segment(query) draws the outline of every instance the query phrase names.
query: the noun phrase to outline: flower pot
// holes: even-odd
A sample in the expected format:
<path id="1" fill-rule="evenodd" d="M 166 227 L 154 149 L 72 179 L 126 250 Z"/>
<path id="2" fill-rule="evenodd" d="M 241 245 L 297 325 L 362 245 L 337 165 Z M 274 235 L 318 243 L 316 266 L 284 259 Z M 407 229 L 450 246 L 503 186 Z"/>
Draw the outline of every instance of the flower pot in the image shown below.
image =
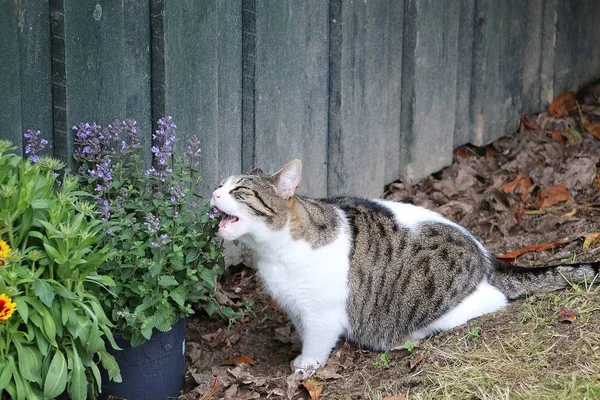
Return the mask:
<path id="1" fill-rule="evenodd" d="M 123 351 L 117 351 L 109 348 L 109 352 L 113 354 L 121 370 L 122 384 L 109 381 L 106 371 L 102 370 L 102 391 L 98 398 L 102 400 L 107 399 L 108 395 L 133 400 L 141 399 L 148 400 L 162 400 L 171 397 L 177 397 L 184 388 L 185 384 L 185 319 L 180 319 L 169 332 L 160 332 L 155 330 L 150 340 L 139 346 L 133 347 L 117 333 L 114 338 Z"/>

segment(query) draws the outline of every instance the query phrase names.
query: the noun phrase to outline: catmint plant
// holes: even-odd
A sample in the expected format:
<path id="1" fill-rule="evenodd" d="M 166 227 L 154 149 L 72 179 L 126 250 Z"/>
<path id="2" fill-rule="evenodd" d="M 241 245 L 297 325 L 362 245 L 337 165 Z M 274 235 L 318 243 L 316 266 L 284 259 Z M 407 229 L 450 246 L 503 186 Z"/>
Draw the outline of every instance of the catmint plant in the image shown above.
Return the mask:
<path id="1" fill-rule="evenodd" d="M 104 307 L 122 333 L 135 346 L 150 338 L 153 330 L 167 331 L 181 318 L 193 313 L 192 304 L 199 303 L 210 312 L 214 310 L 213 292 L 216 278 L 223 270 L 222 252 L 216 236 L 216 221 L 210 218 L 210 206 L 194 192 L 200 180 L 198 159 L 201 153 L 199 140 L 193 136 L 185 146 L 178 142 L 176 133 L 177 127 L 171 116 L 158 120 L 151 147 L 152 164 L 145 164 L 140 143 L 141 134 L 135 120 L 116 121 L 103 128 L 95 123 L 82 123 L 73 127 L 76 147 L 74 154 L 82 187 L 93 196 L 98 214 L 103 223 L 106 243 L 115 255 L 98 268 L 100 272 L 113 277 L 117 286 L 110 288 L 113 294 L 100 297 Z"/>

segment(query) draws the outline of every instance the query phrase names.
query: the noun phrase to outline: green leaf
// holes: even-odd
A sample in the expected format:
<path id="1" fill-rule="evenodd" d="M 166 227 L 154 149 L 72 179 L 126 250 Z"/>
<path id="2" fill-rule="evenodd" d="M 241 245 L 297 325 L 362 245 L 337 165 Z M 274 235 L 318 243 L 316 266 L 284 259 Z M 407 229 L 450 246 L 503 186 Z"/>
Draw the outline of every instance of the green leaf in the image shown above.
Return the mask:
<path id="1" fill-rule="evenodd" d="M 92 363 L 91 368 L 97 388 L 98 391 L 101 391 L 101 388 L 102 380 L 100 371 L 96 363 Z"/>
<path id="2" fill-rule="evenodd" d="M 8 384 L 11 380 L 13 372 L 12 367 L 12 365 L 8 363 L 4 360 L 0 360 L 0 388 L 6 388 Z"/>
<path id="3" fill-rule="evenodd" d="M 24 323 L 27 324 L 29 315 L 29 309 L 27 303 L 20 297 L 15 297 L 14 300 L 17 307 L 17 311 L 19 314 Z"/>
<path id="4" fill-rule="evenodd" d="M 209 316 L 213 314 L 214 314 L 214 312 L 218 310 L 218 306 L 214 299 L 211 299 L 207 305 L 206 307 L 206 311 Z"/>
<path id="5" fill-rule="evenodd" d="M 215 271 L 206 268 L 202 268 L 200 272 L 200 276 L 207 284 L 211 289 L 214 288 L 215 283 L 214 279 L 215 281 L 214 275 L 215 277 Z"/>
<path id="6" fill-rule="evenodd" d="M 111 277 L 103 275 L 91 275 L 86 277 L 86 281 L 93 282 L 106 286 L 114 286 L 116 285 L 115 281 Z"/>
<path id="7" fill-rule="evenodd" d="M 61 263 L 65 261 L 59 254 L 57 250 L 53 247 L 46 243 L 43 244 L 45 250 L 55 262 Z"/>
<path id="8" fill-rule="evenodd" d="M 51 203 L 51 201 L 46 199 L 36 199 L 31 202 L 31 207 L 34 209 L 47 209 Z"/>
<path id="9" fill-rule="evenodd" d="M 170 296 L 180 307 L 184 307 L 187 295 L 187 289 L 183 286 L 181 286 L 176 288 L 170 292 Z"/>
<path id="10" fill-rule="evenodd" d="M 101 337 L 101 333 L 97 324 L 93 324 L 91 329 L 87 343 L 86 350 L 90 352 L 97 352 L 105 350 L 105 346 L 104 342 Z"/>
<path id="11" fill-rule="evenodd" d="M 74 293 L 68 290 L 62 286 L 60 285 L 56 285 L 55 288 L 55 292 L 60 296 L 66 299 L 73 300 L 80 298 Z"/>
<path id="12" fill-rule="evenodd" d="M 73 305 L 69 300 L 61 299 L 60 303 L 61 307 L 61 321 L 63 326 L 67 326 L 67 322 L 68 322 L 70 317 L 75 313 Z"/>
<path id="13" fill-rule="evenodd" d="M 48 309 L 43 308 L 39 311 L 42 313 L 42 319 L 43 323 L 42 328 L 45 333 L 48 340 L 54 347 L 58 347 L 56 340 L 56 325 L 54 320 Z"/>
<path id="14" fill-rule="evenodd" d="M 57 350 L 54 355 L 48 370 L 44 384 L 44 398 L 54 398 L 63 393 L 66 387 L 67 377 L 67 364 L 64 356 L 60 350 Z"/>
<path id="15" fill-rule="evenodd" d="M 42 385 L 41 366 L 41 354 L 29 346 L 24 346 L 17 341 L 12 341 L 16 348 L 19 362 L 17 363 L 22 376 L 27 380 Z"/>
<path id="16" fill-rule="evenodd" d="M 112 355 L 105 351 L 99 353 L 101 360 L 102 365 L 104 369 L 108 372 L 109 378 L 113 381 L 119 383 L 123 381 L 121 376 L 119 367 Z"/>
<path id="17" fill-rule="evenodd" d="M 68 392 L 72 400 L 85 400 L 87 397 L 87 381 L 84 367 L 78 353 L 75 345 L 72 353 L 72 368 L 69 385 L 68 386 Z"/>
<path id="18" fill-rule="evenodd" d="M 159 279 L 159 285 L 162 287 L 171 287 L 178 286 L 179 282 L 172 276 L 161 276 Z"/>
<path id="19" fill-rule="evenodd" d="M 44 280 L 40 279 L 33 282 L 32 286 L 36 295 L 46 306 L 51 307 L 52 303 L 54 299 L 55 295 L 54 291 L 51 285 Z"/>
<path id="20" fill-rule="evenodd" d="M 153 331 L 153 325 L 151 324 L 144 325 L 142 325 L 141 332 L 141 333 L 145 339 L 149 340 L 151 338 Z"/>

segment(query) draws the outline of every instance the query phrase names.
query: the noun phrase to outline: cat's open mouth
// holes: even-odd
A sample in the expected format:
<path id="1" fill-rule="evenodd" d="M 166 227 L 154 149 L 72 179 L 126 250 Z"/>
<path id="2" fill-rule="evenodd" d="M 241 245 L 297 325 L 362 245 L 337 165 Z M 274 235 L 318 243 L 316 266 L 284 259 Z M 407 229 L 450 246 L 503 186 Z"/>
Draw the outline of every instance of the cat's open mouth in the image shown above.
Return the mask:
<path id="1" fill-rule="evenodd" d="M 231 224 L 239 221 L 239 218 L 235 216 L 226 213 L 221 210 L 219 210 L 221 217 L 221 219 L 219 223 L 219 228 L 224 228 L 229 224 Z"/>

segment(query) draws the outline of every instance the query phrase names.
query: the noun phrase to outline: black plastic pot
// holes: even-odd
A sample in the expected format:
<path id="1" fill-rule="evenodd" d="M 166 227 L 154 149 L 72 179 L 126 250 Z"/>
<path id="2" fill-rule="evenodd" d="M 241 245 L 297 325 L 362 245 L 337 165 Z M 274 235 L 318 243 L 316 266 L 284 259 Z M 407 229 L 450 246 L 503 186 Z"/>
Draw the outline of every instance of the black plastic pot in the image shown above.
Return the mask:
<path id="1" fill-rule="evenodd" d="M 137 347 L 131 347 L 128 341 L 122 339 L 119 334 L 115 334 L 115 339 L 122 351 L 116 351 L 107 346 L 119 365 L 123 382 L 119 383 L 109 381 L 106 371 L 102 370 L 102 392 L 99 396 L 99 400 L 105 400 L 110 395 L 131 400 L 161 400 L 178 396 L 185 386 L 185 319 L 180 319 L 169 332 L 163 332 L 155 331 L 150 340 Z"/>

